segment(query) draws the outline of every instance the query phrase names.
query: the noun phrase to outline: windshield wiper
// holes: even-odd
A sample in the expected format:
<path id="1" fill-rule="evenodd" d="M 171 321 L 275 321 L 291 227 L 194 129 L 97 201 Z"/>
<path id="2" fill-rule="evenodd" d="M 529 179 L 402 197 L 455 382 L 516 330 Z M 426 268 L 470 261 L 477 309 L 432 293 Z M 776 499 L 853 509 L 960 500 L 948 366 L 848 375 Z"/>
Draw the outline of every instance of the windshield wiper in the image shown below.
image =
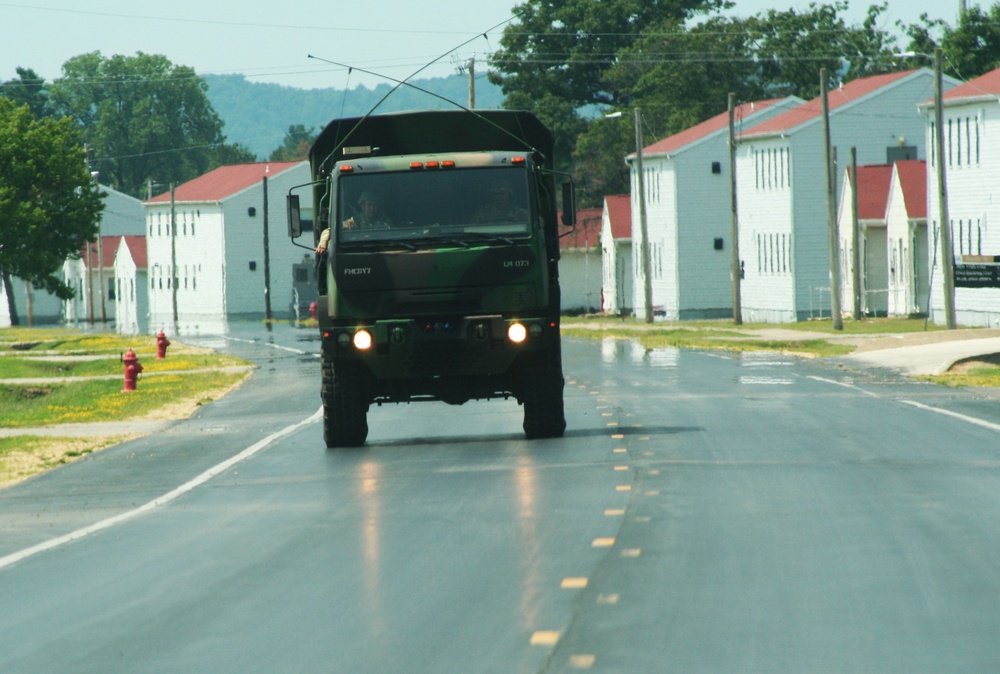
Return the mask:
<path id="1" fill-rule="evenodd" d="M 466 237 L 475 237 L 475 240 L 481 241 L 496 242 L 503 243 L 509 245 L 515 245 L 515 241 L 513 239 L 503 236 L 477 232 L 472 232 L 462 235 Z"/>
<path id="2" fill-rule="evenodd" d="M 390 247 L 398 247 L 413 251 L 417 250 L 417 247 L 405 241 L 398 239 L 378 239 L 372 240 L 345 242 L 340 245 L 344 248 L 351 250 L 357 249 L 374 250 Z"/>

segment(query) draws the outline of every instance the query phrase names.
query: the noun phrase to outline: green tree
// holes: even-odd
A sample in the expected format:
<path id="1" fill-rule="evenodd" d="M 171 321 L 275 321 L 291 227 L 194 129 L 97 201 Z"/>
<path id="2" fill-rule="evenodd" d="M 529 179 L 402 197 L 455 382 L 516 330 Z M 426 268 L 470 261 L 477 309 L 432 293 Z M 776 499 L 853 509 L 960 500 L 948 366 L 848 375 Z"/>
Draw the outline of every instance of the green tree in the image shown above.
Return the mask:
<path id="1" fill-rule="evenodd" d="M 207 86 L 191 67 L 174 65 L 164 56 L 139 53 L 132 57 L 116 55 L 106 59 L 99 51 L 73 57 L 63 65 L 63 76 L 55 80 L 50 87 L 52 103 L 57 112 L 71 116 L 79 126 L 84 140 L 94 151 L 94 166 L 100 173 L 101 182 L 128 194 L 143 196 L 148 179 L 163 184 L 189 180 L 215 167 L 225 145 L 222 122 L 206 96 Z"/>
<path id="2" fill-rule="evenodd" d="M 104 206 L 102 193 L 87 169 L 84 152 L 78 132 L 69 118 L 35 118 L 27 105 L 18 106 L 0 97 L 0 271 L 7 293 L 11 320 L 17 323 L 17 313 L 10 282 L 11 277 L 18 277 L 63 299 L 70 299 L 74 292 L 57 275 L 66 259 L 79 256 L 86 243 L 96 238 L 98 221 Z"/>
<path id="3" fill-rule="evenodd" d="M 293 161 L 302 160 L 307 157 L 312 144 L 318 135 L 312 127 L 307 129 L 301 124 L 295 124 L 289 126 L 281 146 L 273 151 L 269 157 L 269 161 Z"/>
<path id="4" fill-rule="evenodd" d="M 936 47 L 941 46 L 944 58 L 944 70 L 946 74 L 965 80 L 971 79 L 1000 67 L 1000 3 L 995 3 L 985 11 L 977 5 L 966 10 L 960 18 L 958 25 L 953 28 L 940 19 L 931 19 L 925 14 L 921 16 L 922 23 L 912 24 L 905 28 L 910 40 L 908 50 L 923 55 L 932 55 Z M 914 65 L 928 65 L 925 57 L 920 55 Z M 933 37 L 935 33 L 941 34 L 940 40 Z"/>
<path id="5" fill-rule="evenodd" d="M 12 79 L 0 84 L 0 96 L 7 98 L 19 105 L 27 105 L 34 116 L 40 118 L 50 114 L 48 89 L 45 81 L 31 69 L 17 67 L 15 70 L 18 75 L 17 79 Z"/>
<path id="6" fill-rule="evenodd" d="M 490 59 L 490 80 L 500 86 L 505 95 L 504 107 L 532 110 L 552 129 L 556 137 L 557 167 L 568 171 L 576 138 L 586 127 L 586 121 L 579 111 L 587 106 L 616 107 L 628 105 L 630 101 L 612 86 L 606 76 L 620 51 L 634 44 L 649 26 L 671 19 L 679 20 L 731 5 L 727 0 L 529 0 L 513 9 L 519 19 L 506 27 L 500 41 L 500 47 Z"/>
<path id="7" fill-rule="evenodd" d="M 614 65 L 605 72 L 605 89 L 618 92 L 620 99 L 641 110 L 648 144 L 691 127 L 726 110 L 730 91 L 742 102 L 794 95 L 807 99 L 819 94 L 819 69 L 826 66 L 835 87 L 840 82 L 897 68 L 892 57 L 895 38 L 878 27 L 885 5 L 872 5 L 861 25 L 848 25 L 838 16 L 848 7 L 843 1 L 831 4 L 811 4 L 807 10 L 768 11 L 747 18 L 714 16 L 689 26 L 690 22 L 672 18 L 650 27 L 631 45 L 617 52 Z M 634 141 L 616 132 L 617 142 L 610 143 L 604 122 L 590 122 L 575 146 L 575 171 L 581 182 L 581 203 L 597 205 L 602 196 L 628 187 L 627 166 L 611 160 L 614 155 L 621 157 L 635 151 Z M 600 167 L 602 176 L 583 175 L 591 167 Z M 628 122 L 619 119 L 618 124 L 628 126 Z"/>

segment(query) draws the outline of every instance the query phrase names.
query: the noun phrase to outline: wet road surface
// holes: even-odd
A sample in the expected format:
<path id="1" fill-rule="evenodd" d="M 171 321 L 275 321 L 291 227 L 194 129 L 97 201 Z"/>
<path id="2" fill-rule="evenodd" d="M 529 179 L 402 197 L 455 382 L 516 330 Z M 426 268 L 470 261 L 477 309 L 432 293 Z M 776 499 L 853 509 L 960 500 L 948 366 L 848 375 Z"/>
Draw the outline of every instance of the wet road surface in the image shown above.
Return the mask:
<path id="1" fill-rule="evenodd" d="M 260 366 L 244 387 L 163 432 L 98 453 L 0 493 L 0 672 L 210 671 L 449 672 L 985 671 L 1000 668 L 1000 556 L 1000 441 L 997 402 L 876 372 L 766 354 L 745 355 L 669 350 L 647 352 L 628 342 L 565 342 L 567 433 L 563 439 L 527 442 L 520 432 L 521 410 L 513 401 L 373 407 L 369 443 L 359 450 L 325 450 L 315 414 L 319 406 L 317 344 L 309 333 L 284 327 L 268 333 L 249 328 L 205 343 L 253 360 Z"/>

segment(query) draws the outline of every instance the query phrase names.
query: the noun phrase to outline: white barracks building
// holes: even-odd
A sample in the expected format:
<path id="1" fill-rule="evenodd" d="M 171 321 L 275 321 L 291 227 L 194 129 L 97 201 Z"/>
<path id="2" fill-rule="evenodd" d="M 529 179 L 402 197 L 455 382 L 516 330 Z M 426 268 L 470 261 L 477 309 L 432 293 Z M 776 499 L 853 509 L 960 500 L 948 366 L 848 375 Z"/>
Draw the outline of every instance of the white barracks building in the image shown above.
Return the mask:
<path id="1" fill-rule="evenodd" d="M 265 317 L 265 195 L 267 200 L 267 247 L 269 255 L 270 303 L 274 318 L 288 318 L 293 310 L 293 269 L 304 262 L 312 263 L 312 249 L 295 246 L 288 237 L 285 197 L 290 187 L 310 182 L 307 161 L 244 164 L 221 167 L 175 188 L 172 206 L 169 191 L 145 202 L 149 293 L 149 329 L 153 332 L 163 329 L 172 334 L 176 329 L 185 334 L 213 333 L 224 330 L 229 319 L 256 320 Z M 308 247 L 312 242 L 311 235 L 298 240 Z M 171 229 L 171 211 L 176 225 Z M 308 202 L 308 191 L 301 192 Z M 310 210 L 311 202 L 302 205 Z"/>

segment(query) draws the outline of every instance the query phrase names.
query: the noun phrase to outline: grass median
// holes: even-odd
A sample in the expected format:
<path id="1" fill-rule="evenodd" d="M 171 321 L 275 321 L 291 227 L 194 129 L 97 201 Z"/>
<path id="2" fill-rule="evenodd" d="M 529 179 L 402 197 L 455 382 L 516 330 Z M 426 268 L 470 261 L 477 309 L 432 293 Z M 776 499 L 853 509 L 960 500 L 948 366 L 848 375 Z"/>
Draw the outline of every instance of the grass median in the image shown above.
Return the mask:
<path id="1" fill-rule="evenodd" d="M 733 352 L 770 351 L 817 358 L 842 356 L 856 351 L 856 338 L 875 338 L 882 336 L 945 331 L 944 327 L 930 323 L 922 318 L 905 319 L 881 318 L 858 320 L 844 319 L 843 330 L 836 330 L 831 319 L 814 320 L 782 324 L 765 324 L 745 323 L 738 325 L 733 320 L 718 320 L 646 323 L 635 318 L 589 317 L 571 318 L 563 318 L 562 335 L 594 339 L 614 338 L 635 340 L 647 349 L 670 348 L 686 348 L 729 351 Z M 950 372 L 940 375 L 922 376 L 918 379 L 953 387 L 1000 387 L 1000 359 L 990 355 L 956 364 Z M 776 333 L 784 335 L 779 339 L 762 337 Z"/>
<path id="2" fill-rule="evenodd" d="M 246 379 L 253 365 L 240 359 L 176 342 L 172 343 L 164 360 L 156 359 L 156 337 L 82 333 L 66 329 L 30 329 L 10 328 L 0 330 L 0 428 L 10 429 L 116 421 L 167 420 L 185 418 L 202 405 L 218 399 Z M 0 438 L 0 487 L 132 437 L 95 434 L 86 438 L 43 435 L 18 435 Z M 135 392 L 123 392 L 124 372 L 121 357 L 129 348 L 135 351 L 143 367 Z"/>

